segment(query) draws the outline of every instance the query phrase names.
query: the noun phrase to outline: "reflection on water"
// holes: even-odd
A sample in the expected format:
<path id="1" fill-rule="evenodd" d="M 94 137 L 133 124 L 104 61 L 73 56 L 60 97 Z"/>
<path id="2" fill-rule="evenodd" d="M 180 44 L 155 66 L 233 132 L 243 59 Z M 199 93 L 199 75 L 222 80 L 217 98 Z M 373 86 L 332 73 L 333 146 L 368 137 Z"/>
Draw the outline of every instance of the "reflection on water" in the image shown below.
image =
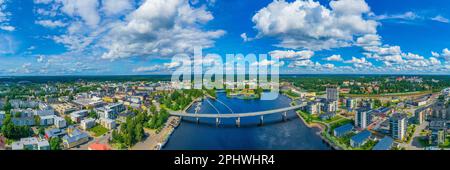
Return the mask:
<path id="1" fill-rule="evenodd" d="M 290 111 L 286 122 L 283 121 L 281 113 L 264 116 L 264 125 L 259 127 L 260 117 L 247 117 L 241 118 L 241 128 L 236 127 L 236 119 L 221 119 L 220 127 L 216 127 L 216 119 L 201 118 L 199 125 L 194 118 L 185 118 L 181 124 L 175 131 L 164 149 L 174 150 L 205 149 L 242 149 L 246 150 L 257 149 L 278 149 L 323 150 L 331 149 L 321 139 L 316 133 L 318 129 L 312 129 L 305 126 L 297 116 L 294 111 Z M 216 109 L 223 113 L 243 113 L 270 110 L 285 107 L 289 107 L 290 99 L 285 96 L 281 95 L 275 100 L 245 100 L 233 98 L 227 98 L 225 93 L 218 93 L 217 96 L 220 101 L 216 101 L 212 99 L 206 99 L 207 101 L 202 102 L 199 114 L 210 113 L 217 113 Z M 195 113 L 195 105 L 187 110 L 189 113 Z M 262 97 L 269 95 L 279 95 L 277 94 L 264 93 Z"/>

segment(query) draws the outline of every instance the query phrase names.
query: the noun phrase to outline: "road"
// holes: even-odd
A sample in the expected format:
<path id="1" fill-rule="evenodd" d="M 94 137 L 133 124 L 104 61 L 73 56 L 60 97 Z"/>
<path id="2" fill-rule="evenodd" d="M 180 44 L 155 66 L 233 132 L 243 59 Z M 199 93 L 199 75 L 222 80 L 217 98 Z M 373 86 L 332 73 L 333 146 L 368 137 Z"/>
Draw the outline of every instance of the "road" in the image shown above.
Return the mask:
<path id="1" fill-rule="evenodd" d="M 406 144 L 401 145 L 407 149 L 405 150 L 422 150 L 425 148 L 421 146 L 419 140 L 421 138 L 420 134 L 423 129 L 426 129 L 427 125 L 428 127 L 428 122 L 424 121 L 426 122 L 423 123 L 419 126 L 417 126 L 415 131 L 412 137 L 412 140 L 407 144 Z"/>
<path id="2" fill-rule="evenodd" d="M 259 116 L 271 114 L 280 113 L 286 112 L 292 110 L 300 109 L 303 106 L 297 105 L 299 106 L 295 106 L 284 108 L 257 112 L 245 113 L 225 114 L 194 114 L 182 112 L 173 111 L 169 111 L 171 115 L 175 116 L 190 117 L 194 117 L 194 118 L 198 117 L 205 118 L 233 118 L 246 117 Z"/>
<path id="3" fill-rule="evenodd" d="M 111 137 L 111 132 L 107 132 L 107 133 L 99 137 L 95 137 L 93 138 L 88 142 L 77 147 L 72 148 L 69 150 L 88 150 L 88 147 L 92 144 L 96 142 L 98 142 L 100 144 L 105 144 L 109 146 L 108 141 Z"/>
<path id="4" fill-rule="evenodd" d="M 130 149 L 133 150 L 155 150 L 156 146 L 158 146 L 161 142 L 162 144 L 165 140 L 169 140 L 167 138 L 174 129 L 170 124 L 170 122 L 175 121 L 173 120 L 180 121 L 178 117 L 175 117 L 171 116 L 166 122 L 164 128 L 160 131 L 162 132 L 157 133 L 153 130 L 145 129 L 146 137 L 143 141 L 139 142 Z"/>

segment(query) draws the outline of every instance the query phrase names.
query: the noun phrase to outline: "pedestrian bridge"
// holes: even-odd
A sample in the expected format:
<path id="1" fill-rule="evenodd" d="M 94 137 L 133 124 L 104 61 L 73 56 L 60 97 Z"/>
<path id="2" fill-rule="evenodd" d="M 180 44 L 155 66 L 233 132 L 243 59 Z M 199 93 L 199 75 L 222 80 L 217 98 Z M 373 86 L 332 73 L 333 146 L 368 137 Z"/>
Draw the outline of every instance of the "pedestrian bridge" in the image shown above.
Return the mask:
<path id="1" fill-rule="evenodd" d="M 213 113 L 215 114 L 210 113 L 202 114 L 192 113 L 188 113 L 180 111 L 169 111 L 170 115 L 174 116 L 178 116 L 182 118 L 186 117 L 196 118 L 198 123 L 199 122 L 199 118 L 216 118 L 216 124 L 219 125 L 220 123 L 220 119 L 225 118 L 233 118 L 237 119 L 236 121 L 236 125 L 240 127 L 240 118 L 243 117 L 253 117 L 260 116 L 261 125 L 263 122 L 264 115 L 267 115 L 281 113 L 285 121 L 287 118 L 287 111 L 288 111 L 299 109 L 303 106 L 296 105 L 298 106 L 294 106 L 283 108 L 265 111 L 252 112 L 246 113 L 235 113 L 221 114 Z"/>

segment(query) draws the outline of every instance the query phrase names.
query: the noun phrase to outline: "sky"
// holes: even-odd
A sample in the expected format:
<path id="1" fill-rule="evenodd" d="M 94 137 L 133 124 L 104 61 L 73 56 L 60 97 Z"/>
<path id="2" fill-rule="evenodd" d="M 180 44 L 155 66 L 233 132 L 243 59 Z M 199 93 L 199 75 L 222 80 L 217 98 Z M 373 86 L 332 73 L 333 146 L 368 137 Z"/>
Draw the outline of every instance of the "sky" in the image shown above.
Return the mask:
<path id="1" fill-rule="evenodd" d="M 182 64 L 171 59 L 178 54 L 193 54 L 194 47 L 202 47 L 204 55 L 214 53 L 224 57 L 227 54 L 265 54 L 273 58 L 278 58 L 279 62 L 261 61 L 254 64 L 280 66 L 281 74 L 450 74 L 450 1 L 436 0 L 263 0 L 20 0 L 0 0 L 0 76 L 43 75 L 131 75 L 170 74 Z"/>

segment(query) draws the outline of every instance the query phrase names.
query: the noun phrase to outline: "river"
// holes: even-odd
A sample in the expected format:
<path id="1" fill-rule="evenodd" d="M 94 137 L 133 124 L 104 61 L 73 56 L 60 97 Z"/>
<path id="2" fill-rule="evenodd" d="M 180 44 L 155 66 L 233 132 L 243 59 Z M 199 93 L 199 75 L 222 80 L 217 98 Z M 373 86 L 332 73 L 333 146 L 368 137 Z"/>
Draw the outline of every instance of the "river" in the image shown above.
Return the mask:
<path id="1" fill-rule="evenodd" d="M 268 115 L 264 116 L 264 125 L 259 127 L 260 117 L 251 117 L 241 118 L 241 127 L 236 127 L 235 123 L 235 119 L 222 119 L 219 127 L 216 127 L 216 120 L 205 118 L 201 119 L 199 124 L 192 118 L 184 118 L 180 126 L 176 129 L 163 149 L 168 150 L 270 150 L 328 150 L 332 148 L 322 141 L 320 137 L 316 134 L 319 129 L 313 128 L 308 128 L 298 117 L 293 110 L 288 113 L 288 121 L 283 121 L 281 113 L 279 114 Z M 216 101 L 213 99 L 205 99 L 202 103 L 198 114 L 207 113 L 217 113 L 216 109 L 223 113 L 244 113 L 258 111 L 270 110 L 284 107 L 288 107 L 291 101 L 288 97 L 281 95 L 275 100 L 246 100 L 234 98 L 227 98 L 225 93 L 218 92 L 217 97 L 221 102 Z M 194 113 L 196 104 L 187 110 L 190 113 Z M 215 108 L 210 105 L 215 105 Z"/>

